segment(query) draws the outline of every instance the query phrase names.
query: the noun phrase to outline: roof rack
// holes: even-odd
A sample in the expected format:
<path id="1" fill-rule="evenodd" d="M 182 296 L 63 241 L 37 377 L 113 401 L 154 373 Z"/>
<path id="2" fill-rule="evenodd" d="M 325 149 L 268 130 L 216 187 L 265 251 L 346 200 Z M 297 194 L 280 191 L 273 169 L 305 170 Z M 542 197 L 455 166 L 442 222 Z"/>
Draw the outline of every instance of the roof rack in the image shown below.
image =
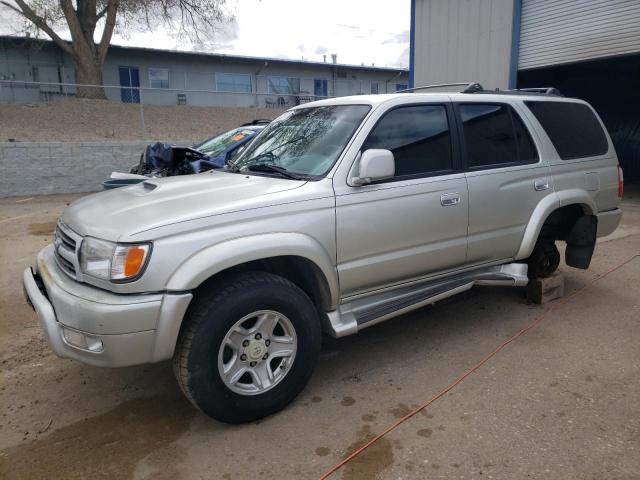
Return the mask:
<path id="1" fill-rule="evenodd" d="M 467 88 L 475 83 L 465 82 L 455 82 L 457 83 L 452 83 L 434 84 L 428 85 L 409 88 L 397 91 L 396 93 L 415 92 L 413 91 L 436 88 L 455 86 L 467 86 Z M 474 85 L 479 85 L 478 83 Z"/>
<path id="2" fill-rule="evenodd" d="M 553 87 L 537 87 L 533 88 L 527 88 L 515 89 L 514 91 L 528 92 L 533 93 L 539 93 L 548 95 L 563 96 L 561 92 L 557 88 Z"/>
<path id="3" fill-rule="evenodd" d="M 494 90 L 485 90 L 480 83 L 474 82 L 457 82 L 455 83 L 448 83 L 427 85 L 400 90 L 395 93 L 413 92 L 418 90 L 422 90 L 434 88 L 457 86 L 466 86 L 460 93 L 475 94 L 475 93 L 513 95 L 542 95 L 563 96 L 561 92 L 555 87 L 542 87 L 513 89 L 501 90 L 497 88 Z"/>
<path id="4" fill-rule="evenodd" d="M 502 90 L 498 89 L 492 90 L 484 90 L 480 84 L 474 83 L 476 84 L 471 84 L 460 93 L 478 93 L 491 94 L 514 95 L 546 95 L 563 97 L 562 93 L 556 87 L 537 87 L 533 88 L 511 89 Z"/>

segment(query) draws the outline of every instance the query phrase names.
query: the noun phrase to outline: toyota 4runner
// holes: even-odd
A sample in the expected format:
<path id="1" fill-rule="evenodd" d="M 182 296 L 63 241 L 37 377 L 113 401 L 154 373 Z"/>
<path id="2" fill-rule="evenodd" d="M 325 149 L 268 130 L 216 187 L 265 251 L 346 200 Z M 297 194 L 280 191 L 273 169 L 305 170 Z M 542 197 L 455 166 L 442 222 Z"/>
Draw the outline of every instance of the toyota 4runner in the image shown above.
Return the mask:
<path id="1" fill-rule="evenodd" d="M 281 410 L 304 388 L 319 357 L 322 331 L 339 338 L 481 284 L 523 286 L 530 277 L 547 277 L 558 267 L 560 255 L 555 242 L 566 242 L 565 262 L 572 267 L 588 269 L 597 238 L 615 230 L 621 218 L 622 174 L 612 143 L 596 112 L 583 101 L 548 92 L 486 92 L 476 86 L 459 93 L 408 93 L 328 99 L 295 107 L 271 123 L 225 168 L 193 176 L 149 180 L 137 185 L 87 196 L 67 207 L 57 224 L 53 243 L 38 253 L 35 267 L 24 270 L 23 280 L 27 299 L 37 313 L 50 346 L 57 355 L 98 366 L 119 367 L 173 359 L 177 380 L 186 396 L 207 415 L 228 422 L 246 422 Z"/>

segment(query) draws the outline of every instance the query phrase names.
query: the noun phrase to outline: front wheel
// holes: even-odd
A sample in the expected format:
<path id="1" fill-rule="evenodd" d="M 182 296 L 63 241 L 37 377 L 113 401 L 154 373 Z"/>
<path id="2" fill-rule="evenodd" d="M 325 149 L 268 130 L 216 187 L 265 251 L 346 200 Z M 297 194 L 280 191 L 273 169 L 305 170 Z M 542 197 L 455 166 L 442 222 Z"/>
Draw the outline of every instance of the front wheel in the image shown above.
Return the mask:
<path id="1" fill-rule="evenodd" d="M 317 362 L 320 350 L 321 332 L 317 312 L 309 297 L 298 287 L 284 278 L 266 272 L 249 272 L 229 277 L 223 284 L 212 286 L 210 291 L 202 292 L 190 310 L 174 356 L 174 370 L 180 386 L 191 402 L 209 416 L 225 422 L 236 423 L 252 421 L 276 412 L 285 407 L 305 386 Z"/>

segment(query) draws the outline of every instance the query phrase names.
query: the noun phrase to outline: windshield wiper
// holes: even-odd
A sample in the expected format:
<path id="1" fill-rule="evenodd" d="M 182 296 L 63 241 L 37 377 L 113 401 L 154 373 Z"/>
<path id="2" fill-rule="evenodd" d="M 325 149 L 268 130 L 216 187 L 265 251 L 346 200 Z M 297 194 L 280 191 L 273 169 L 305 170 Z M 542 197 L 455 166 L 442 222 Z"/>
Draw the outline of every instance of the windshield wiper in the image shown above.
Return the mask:
<path id="1" fill-rule="evenodd" d="M 250 165 L 245 168 L 250 171 L 273 173 L 277 173 L 287 178 L 298 180 L 305 180 L 307 179 L 303 176 L 289 171 L 285 168 L 280 166 L 269 164 L 259 164 L 255 165 Z"/>

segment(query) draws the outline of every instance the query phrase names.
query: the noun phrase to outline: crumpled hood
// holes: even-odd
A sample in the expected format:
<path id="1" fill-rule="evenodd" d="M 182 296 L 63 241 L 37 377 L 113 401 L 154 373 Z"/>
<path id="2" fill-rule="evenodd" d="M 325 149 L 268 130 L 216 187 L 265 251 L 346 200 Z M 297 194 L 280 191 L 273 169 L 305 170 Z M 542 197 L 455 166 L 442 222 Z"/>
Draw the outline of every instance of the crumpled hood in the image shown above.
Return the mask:
<path id="1" fill-rule="evenodd" d="M 210 216 L 278 204 L 282 201 L 280 193 L 302 186 L 306 182 L 273 177 L 238 174 L 216 171 L 201 174 L 148 180 L 134 186 L 117 188 L 81 198 L 64 210 L 61 218 L 64 223 L 81 235 L 88 235 L 107 240 L 116 241 L 139 232 L 174 223 Z"/>

